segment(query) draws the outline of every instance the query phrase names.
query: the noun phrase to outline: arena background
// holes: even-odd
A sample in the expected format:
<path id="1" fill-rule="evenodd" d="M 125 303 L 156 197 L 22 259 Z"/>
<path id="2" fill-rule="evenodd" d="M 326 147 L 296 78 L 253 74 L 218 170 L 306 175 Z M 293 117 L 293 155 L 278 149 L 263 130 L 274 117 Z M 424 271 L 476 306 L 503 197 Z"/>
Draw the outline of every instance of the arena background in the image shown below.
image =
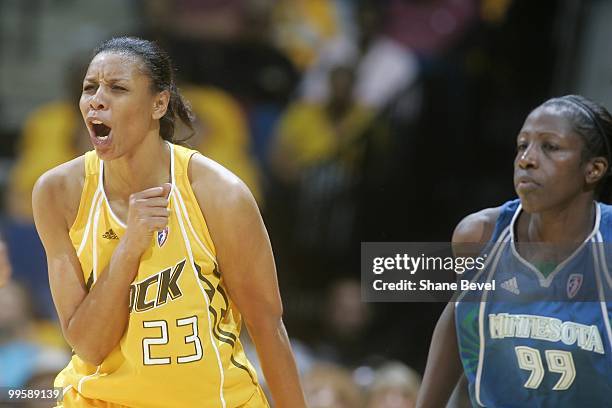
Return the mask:
<path id="1" fill-rule="evenodd" d="M 285 307 L 285 318 L 312 407 L 411 406 L 423 371 L 433 327 L 443 304 L 362 303 L 359 285 L 360 241 L 449 241 L 455 223 L 468 213 L 504 202 L 514 196 L 511 176 L 515 137 L 527 112 L 551 96 L 578 92 L 612 108 L 612 25 L 612 3 L 604 0 L 181 0 L 111 0 L 95 3 L 72 0 L 4 0 L 0 2 L 0 179 L 2 234 L 8 245 L 14 283 L 0 290 L 0 385 L 46 386 L 67 361 L 69 351 L 58 332 L 48 287 L 44 254 L 32 224 L 30 198 L 32 184 L 42 172 L 89 149 L 76 109 L 84 67 L 95 44 L 114 35 L 135 35 L 156 40 L 173 56 L 181 86 L 199 118 L 195 136 L 187 143 L 233 170 L 251 187 L 261 207 L 272 240 Z M 400 406 L 385 402 L 396 391 Z"/>

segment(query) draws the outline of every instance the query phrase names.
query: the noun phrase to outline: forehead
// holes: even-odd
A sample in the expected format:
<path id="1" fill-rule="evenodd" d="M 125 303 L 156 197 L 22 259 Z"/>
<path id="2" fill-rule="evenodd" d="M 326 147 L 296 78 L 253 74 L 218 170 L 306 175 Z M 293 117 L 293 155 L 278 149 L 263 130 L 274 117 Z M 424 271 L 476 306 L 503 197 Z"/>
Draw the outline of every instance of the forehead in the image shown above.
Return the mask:
<path id="1" fill-rule="evenodd" d="M 143 74 L 143 65 L 138 57 L 130 54 L 115 52 L 101 52 L 94 57 L 90 63 L 86 75 L 86 79 L 127 80 L 133 79 L 135 80 L 144 77 L 146 80 L 146 75 Z"/>
<path id="2" fill-rule="evenodd" d="M 566 138 L 580 138 L 574 130 L 571 122 L 568 118 L 568 114 L 566 109 L 555 106 L 541 106 L 532 111 L 526 119 L 521 130 L 521 133 L 548 134 L 554 134 Z"/>

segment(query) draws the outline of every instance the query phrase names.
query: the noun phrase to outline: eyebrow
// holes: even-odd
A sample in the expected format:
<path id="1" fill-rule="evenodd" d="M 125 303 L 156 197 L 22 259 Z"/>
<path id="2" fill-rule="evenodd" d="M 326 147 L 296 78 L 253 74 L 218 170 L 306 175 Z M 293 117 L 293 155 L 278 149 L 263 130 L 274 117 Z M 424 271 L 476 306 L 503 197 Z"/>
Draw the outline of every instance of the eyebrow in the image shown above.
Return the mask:
<path id="1" fill-rule="evenodd" d="M 104 81 L 111 84 L 123 81 L 128 82 L 130 78 L 124 77 L 120 77 L 114 78 L 112 77 Z M 84 77 L 84 82 L 98 82 L 97 77 L 95 76 Z"/>
<path id="2" fill-rule="evenodd" d="M 521 130 L 518 135 L 517 137 L 519 137 L 524 134 L 546 135 L 550 135 L 558 137 L 562 136 L 561 135 L 561 134 L 556 132 L 550 131 L 527 131 Z"/>

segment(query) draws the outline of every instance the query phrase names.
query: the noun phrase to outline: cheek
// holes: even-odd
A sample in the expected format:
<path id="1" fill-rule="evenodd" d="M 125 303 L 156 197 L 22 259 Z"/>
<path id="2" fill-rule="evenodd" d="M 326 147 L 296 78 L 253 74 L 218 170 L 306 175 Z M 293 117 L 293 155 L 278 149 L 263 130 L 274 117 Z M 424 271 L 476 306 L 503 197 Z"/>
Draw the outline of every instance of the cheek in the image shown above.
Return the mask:
<path id="1" fill-rule="evenodd" d="M 88 99 L 85 95 L 81 95 L 80 99 L 79 100 L 79 108 L 84 118 L 85 117 L 86 117 L 88 109 Z"/>
<path id="2" fill-rule="evenodd" d="M 132 110 L 132 114 L 139 118 L 140 120 L 148 122 L 152 121 L 152 101 L 148 95 L 142 95 L 135 101 L 131 105 Z"/>
<path id="3" fill-rule="evenodd" d="M 559 184 L 559 188 L 564 190 L 571 191 L 582 188 L 586 181 L 583 167 L 578 161 L 574 161 L 567 164 L 560 169 L 557 173 L 557 179 Z"/>
<path id="4" fill-rule="evenodd" d="M 146 102 L 138 101 L 131 101 L 133 102 L 126 103 L 120 111 L 121 122 L 127 129 L 137 129 L 139 130 L 146 129 L 150 126 L 151 118 L 151 112 L 147 108 Z"/>

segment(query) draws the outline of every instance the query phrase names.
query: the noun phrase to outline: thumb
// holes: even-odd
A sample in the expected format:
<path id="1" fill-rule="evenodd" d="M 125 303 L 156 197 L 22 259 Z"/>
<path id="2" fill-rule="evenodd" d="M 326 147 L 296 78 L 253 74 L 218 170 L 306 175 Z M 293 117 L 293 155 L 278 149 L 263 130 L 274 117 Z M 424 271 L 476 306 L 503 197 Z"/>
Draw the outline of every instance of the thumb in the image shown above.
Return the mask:
<path id="1" fill-rule="evenodd" d="M 172 184 L 170 183 L 164 183 L 162 186 L 163 190 L 162 191 L 162 196 L 168 198 L 169 195 L 172 188 Z"/>

